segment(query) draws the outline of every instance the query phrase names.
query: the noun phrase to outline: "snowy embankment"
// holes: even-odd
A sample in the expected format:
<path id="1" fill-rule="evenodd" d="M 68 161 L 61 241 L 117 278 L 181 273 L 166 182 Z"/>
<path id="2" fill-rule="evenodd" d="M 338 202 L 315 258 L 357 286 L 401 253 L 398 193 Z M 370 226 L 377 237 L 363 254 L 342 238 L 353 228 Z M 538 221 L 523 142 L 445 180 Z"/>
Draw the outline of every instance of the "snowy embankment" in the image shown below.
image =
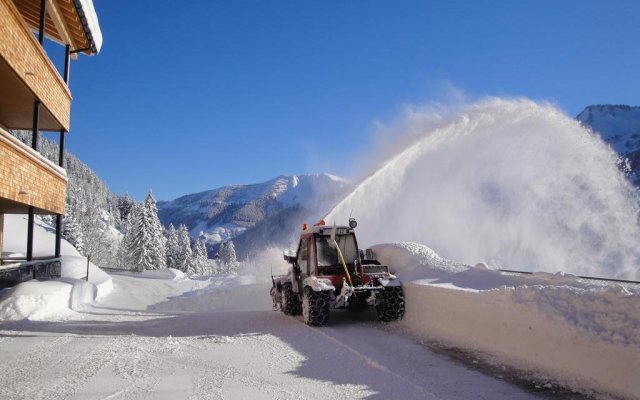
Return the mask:
<path id="1" fill-rule="evenodd" d="M 471 267 L 445 260 L 426 246 L 412 243 L 396 243 L 372 246 L 379 261 L 389 265 L 403 281 L 406 299 L 406 315 L 402 323 L 412 333 L 427 339 L 486 354 L 519 368 L 542 372 L 574 388 L 589 389 L 637 399 L 640 395 L 640 307 L 640 285 L 627 285 L 598 281 L 586 281 L 571 275 L 540 273 L 529 275 L 515 275 L 489 269 L 483 264 Z"/>
<path id="2" fill-rule="evenodd" d="M 91 262 L 89 266 L 89 278 L 87 282 L 87 258 L 80 255 L 74 247 L 63 239 L 61 249 L 61 278 L 57 280 L 42 282 L 34 280 L 22 283 L 12 288 L 2 291 L 0 297 L 0 320 L 58 320 L 68 318 L 74 314 L 73 310 L 108 294 L 113 288 L 112 278 Z M 27 232 L 26 216 L 20 215 L 5 215 L 5 232 L 6 238 L 3 255 L 18 257 L 24 257 Z M 34 234 L 34 257 L 51 256 L 53 252 L 55 237 L 51 227 L 36 219 Z"/>

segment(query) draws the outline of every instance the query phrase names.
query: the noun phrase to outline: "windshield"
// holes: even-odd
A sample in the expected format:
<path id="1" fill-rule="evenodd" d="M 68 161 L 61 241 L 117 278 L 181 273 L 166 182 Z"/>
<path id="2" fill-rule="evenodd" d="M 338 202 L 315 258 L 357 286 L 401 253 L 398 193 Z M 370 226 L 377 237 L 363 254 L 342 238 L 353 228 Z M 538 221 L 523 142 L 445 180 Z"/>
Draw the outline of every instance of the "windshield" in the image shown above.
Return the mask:
<path id="1" fill-rule="evenodd" d="M 336 249 L 330 244 L 331 240 L 330 236 L 316 236 L 316 240 L 318 264 L 319 267 L 325 266 L 340 265 L 341 263 Z M 353 263 L 356 258 L 357 260 L 357 250 L 355 241 L 353 235 L 340 235 L 336 237 L 336 241 L 343 255 L 346 264 Z"/>

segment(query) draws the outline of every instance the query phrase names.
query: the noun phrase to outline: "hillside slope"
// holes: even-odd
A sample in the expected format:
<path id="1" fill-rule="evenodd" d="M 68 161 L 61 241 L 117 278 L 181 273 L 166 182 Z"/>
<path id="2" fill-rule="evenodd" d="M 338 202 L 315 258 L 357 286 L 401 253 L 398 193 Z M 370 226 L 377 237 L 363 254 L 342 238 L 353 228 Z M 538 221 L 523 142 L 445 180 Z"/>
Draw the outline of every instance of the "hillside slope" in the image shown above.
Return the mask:
<path id="1" fill-rule="evenodd" d="M 294 226 L 320 217 L 336 203 L 352 186 L 347 180 L 327 174 L 303 175 L 281 176 L 263 183 L 243 185 L 232 185 L 198 193 L 186 195 L 172 201 L 158 201 L 159 216 L 164 226 L 185 224 L 189 230 L 192 237 L 203 238 L 214 251 L 219 243 L 234 239 L 240 257 L 261 246 L 271 244 L 281 244 L 287 241 Z"/>

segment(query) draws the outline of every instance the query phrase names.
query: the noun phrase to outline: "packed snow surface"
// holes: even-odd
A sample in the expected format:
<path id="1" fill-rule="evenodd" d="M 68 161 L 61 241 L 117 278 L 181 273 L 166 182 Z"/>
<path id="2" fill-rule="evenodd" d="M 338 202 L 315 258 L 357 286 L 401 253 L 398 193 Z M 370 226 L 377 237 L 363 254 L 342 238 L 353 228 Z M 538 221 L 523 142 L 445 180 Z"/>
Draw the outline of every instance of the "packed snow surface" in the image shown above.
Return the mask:
<path id="1" fill-rule="evenodd" d="M 357 399 L 533 399 L 537 397 L 499 379 L 471 370 L 380 324 L 371 313 L 339 313 L 333 316 L 331 324 L 321 329 L 310 328 L 299 320 L 270 309 L 269 283 L 265 276 L 236 276 L 190 279 L 171 272 L 166 273 L 113 274 L 114 291 L 66 321 L 0 323 L 0 397 L 15 399 L 205 399 L 209 398 L 256 399 L 321 399 L 334 398 Z"/>
<path id="2" fill-rule="evenodd" d="M 411 109 L 399 124 L 402 138 L 397 142 L 408 143 L 363 182 L 327 215 L 327 223 L 345 223 L 351 214 L 358 219 L 360 243 L 365 246 L 380 242 L 403 241 L 425 243 L 445 257 L 474 265 L 479 262 L 504 268 L 534 271 L 563 271 L 575 274 L 615 278 L 640 279 L 640 238 L 638 197 L 623 174 L 617 170 L 617 155 L 596 136 L 552 106 L 524 100 L 489 99 L 468 107 L 453 116 L 445 116 L 431 109 Z"/>

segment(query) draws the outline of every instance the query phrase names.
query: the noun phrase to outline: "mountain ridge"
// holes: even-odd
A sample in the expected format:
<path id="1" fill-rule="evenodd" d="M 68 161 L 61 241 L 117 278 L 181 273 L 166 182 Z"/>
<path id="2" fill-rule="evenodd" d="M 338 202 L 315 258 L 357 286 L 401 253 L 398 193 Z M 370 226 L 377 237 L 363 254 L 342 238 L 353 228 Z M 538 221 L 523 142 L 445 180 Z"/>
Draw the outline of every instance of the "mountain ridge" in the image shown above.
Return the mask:
<path id="1" fill-rule="evenodd" d="M 621 160 L 621 167 L 635 186 L 640 188 L 640 106 L 601 104 L 588 106 L 574 118 L 594 132 L 616 152 Z"/>
<path id="2" fill-rule="evenodd" d="M 196 193 L 181 196 L 171 201 L 158 201 L 159 218 L 165 226 L 185 224 L 192 237 L 205 239 L 211 252 L 215 252 L 220 243 L 231 239 L 238 241 L 236 249 L 240 256 L 255 250 L 252 243 L 271 244 L 286 244 L 289 239 L 287 229 L 281 228 L 297 225 L 322 216 L 353 186 L 347 179 L 324 173 L 319 174 L 281 175 L 265 182 L 249 184 L 234 184 Z M 270 229 L 269 225 L 278 226 L 278 229 Z"/>

